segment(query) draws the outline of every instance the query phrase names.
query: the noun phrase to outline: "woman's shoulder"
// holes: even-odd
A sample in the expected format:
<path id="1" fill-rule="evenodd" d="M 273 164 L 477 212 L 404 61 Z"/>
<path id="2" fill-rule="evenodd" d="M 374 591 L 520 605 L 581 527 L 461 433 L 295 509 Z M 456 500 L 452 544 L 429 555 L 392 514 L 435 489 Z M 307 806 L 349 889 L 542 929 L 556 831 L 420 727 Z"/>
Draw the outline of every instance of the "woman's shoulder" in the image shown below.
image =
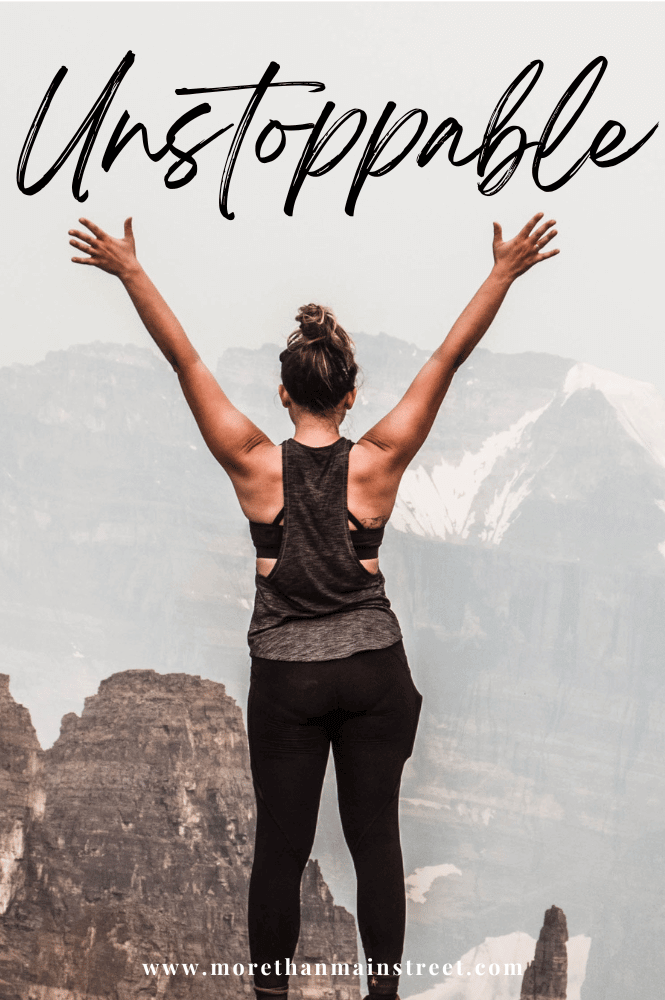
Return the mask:
<path id="1" fill-rule="evenodd" d="M 371 478 L 386 469 L 388 465 L 386 453 L 375 443 L 368 436 L 364 436 L 354 443 L 350 442 L 349 467 L 357 478 Z"/>
<path id="2" fill-rule="evenodd" d="M 229 473 L 234 488 L 241 508 L 250 521 L 271 521 L 270 512 L 275 505 L 274 514 L 282 504 L 282 445 L 267 441 L 259 444 L 246 454 L 242 463 Z"/>

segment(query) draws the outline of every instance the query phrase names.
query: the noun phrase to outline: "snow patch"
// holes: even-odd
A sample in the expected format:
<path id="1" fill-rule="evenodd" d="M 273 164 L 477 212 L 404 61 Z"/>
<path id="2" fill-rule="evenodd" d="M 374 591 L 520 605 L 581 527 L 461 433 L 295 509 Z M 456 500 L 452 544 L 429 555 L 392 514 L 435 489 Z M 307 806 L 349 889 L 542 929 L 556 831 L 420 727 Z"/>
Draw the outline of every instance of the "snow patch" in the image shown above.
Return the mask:
<path id="1" fill-rule="evenodd" d="M 527 412 L 508 428 L 486 439 L 478 452 L 465 454 L 457 466 L 443 459 L 429 473 L 421 466 L 414 470 L 407 470 L 402 480 L 392 518 L 392 525 L 399 530 L 425 536 L 444 538 L 452 536 L 467 538 L 476 516 L 471 509 L 482 483 L 491 472 L 498 459 L 517 447 L 526 428 L 537 420 L 550 404 L 552 400 L 538 409 Z M 517 507 L 527 495 L 531 480 L 523 482 L 517 490 L 510 493 L 511 487 L 519 472 L 499 496 L 495 496 L 485 520 L 485 533 L 489 539 L 499 543 Z"/>
<path id="2" fill-rule="evenodd" d="M 417 984 L 403 974 L 401 981 L 403 995 L 410 1000 L 519 1000 L 524 973 L 528 962 L 532 961 L 535 954 L 536 940 L 527 933 L 517 931 L 498 937 L 488 937 L 480 944 L 467 952 L 459 960 L 452 961 L 452 972 L 448 977 L 439 972 L 443 980 L 424 992 L 412 993 L 407 991 Z M 583 935 L 577 935 L 566 942 L 568 962 L 567 1000 L 580 1000 L 581 988 L 585 978 L 591 938 Z M 488 973 L 490 966 L 501 969 L 499 974 Z M 479 964 L 483 970 L 478 973 L 474 972 Z"/>
<path id="3" fill-rule="evenodd" d="M 406 878 L 405 882 L 408 898 L 417 903 L 425 903 L 426 894 L 437 879 L 453 874 L 462 875 L 461 871 L 455 866 L 451 864 L 441 864 L 441 865 L 418 868 Z"/>
<path id="4" fill-rule="evenodd" d="M 630 379 L 586 363 L 580 363 L 573 366 L 567 374 L 563 387 L 566 399 L 576 391 L 586 388 L 594 388 L 601 392 L 614 408 L 625 431 L 650 454 L 657 463 L 665 468 L 665 400 L 651 383 Z"/>
<path id="5" fill-rule="evenodd" d="M 524 467 L 515 473 L 499 492 L 495 492 L 494 496 L 485 514 L 485 526 L 480 535 L 481 540 L 499 544 L 512 521 L 513 517 L 521 503 L 530 494 L 530 485 L 535 477 L 533 475 L 523 480 L 517 488 L 513 489 L 516 483 L 524 473 L 526 467 Z"/>

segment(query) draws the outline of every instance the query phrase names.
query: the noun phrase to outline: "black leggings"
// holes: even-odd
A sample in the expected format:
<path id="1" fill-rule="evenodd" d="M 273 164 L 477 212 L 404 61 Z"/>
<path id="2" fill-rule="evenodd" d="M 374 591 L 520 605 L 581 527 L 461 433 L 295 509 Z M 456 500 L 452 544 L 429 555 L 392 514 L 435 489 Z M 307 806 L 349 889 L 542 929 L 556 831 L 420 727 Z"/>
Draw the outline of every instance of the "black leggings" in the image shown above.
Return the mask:
<path id="1" fill-rule="evenodd" d="M 294 956 L 300 929 L 300 881 L 313 844 L 320 798 L 330 745 L 333 749 L 341 822 L 357 875 L 357 920 L 366 957 L 390 967 L 401 959 L 405 926 L 405 886 L 398 822 L 399 787 L 404 764 L 412 752 L 422 699 L 413 682 L 401 641 L 385 649 L 364 651 L 343 659 L 302 663 L 253 658 L 248 708 L 248 732 L 252 772 L 257 802 L 257 832 L 249 895 L 249 942 L 256 986 L 285 987 L 284 960 Z M 266 962 L 271 967 L 268 975 L 260 971 Z M 280 975 L 275 974 L 275 961 L 280 960 Z"/>

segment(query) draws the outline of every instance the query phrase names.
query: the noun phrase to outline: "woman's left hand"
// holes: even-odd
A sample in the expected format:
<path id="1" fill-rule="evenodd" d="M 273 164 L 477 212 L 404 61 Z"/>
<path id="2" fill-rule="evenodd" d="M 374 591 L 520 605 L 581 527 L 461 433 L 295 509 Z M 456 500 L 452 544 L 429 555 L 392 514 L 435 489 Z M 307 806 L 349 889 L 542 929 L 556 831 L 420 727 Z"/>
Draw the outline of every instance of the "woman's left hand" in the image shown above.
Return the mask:
<path id="1" fill-rule="evenodd" d="M 542 252 L 552 238 L 557 235 L 557 230 L 552 228 L 556 221 L 552 219 L 538 226 L 543 217 L 543 213 L 537 213 L 512 240 L 503 242 L 501 226 L 495 222 L 493 243 L 494 269 L 498 275 L 511 281 L 529 269 L 534 265 L 559 253 L 558 249 Z"/>
<path id="2" fill-rule="evenodd" d="M 69 235 L 74 238 L 69 241 L 71 246 L 88 254 L 88 257 L 72 257 L 74 263 L 92 265 L 123 279 L 140 267 L 137 259 L 131 218 L 124 220 L 124 238 L 114 238 L 88 219 L 82 218 L 78 221 L 91 232 L 87 233 L 77 230 L 70 230 Z"/>

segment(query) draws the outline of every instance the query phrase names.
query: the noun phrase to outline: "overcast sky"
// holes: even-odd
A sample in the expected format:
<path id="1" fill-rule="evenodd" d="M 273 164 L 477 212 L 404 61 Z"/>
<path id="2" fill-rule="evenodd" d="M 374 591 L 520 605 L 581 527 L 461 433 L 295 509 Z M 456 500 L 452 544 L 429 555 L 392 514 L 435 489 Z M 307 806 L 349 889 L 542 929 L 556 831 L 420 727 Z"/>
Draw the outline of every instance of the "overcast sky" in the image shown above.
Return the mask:
<path id="1" fill-rule="evenodd" d="M 495 351 L 540 350 L 581 360 L 665 387 L 661 310 L 664 127 L 631 159 L 606 170 L 587 162 L 569 183 L 550 194 L 537 189 L 531 176 L 531 149 L 501 193 L 485 198 L 477 189 L 476 165 L 450 166 L 446 147 L 422 169 L 414 158 L 441 120 L 453 115 L 464 128 L 458 156 L 477 148 L 495 104 L 513 79 L 535 58 L 544 61 L 544 72 L 513 120 L 536 140 L 565 89 L 593 58 L 606 56 L 609 66 L 580 120 L 542 170 L 550 180 L 575 162 L 608 119 L 619 120 L 628 131 L 621 150 L 640 140 L 662 116 L 662 3 L 121 3 L 3 4 L 1 181 L 5 223 L 2 244 L 4 319 L 0 363 L 34 363 L 50 350 L 92 340 L 148 343 L 117 280 L 71 263 L 66 231 L 82 213 L 118 234 L 125 216 L 133 214 L 140 259 L 177 312 L 206 361 L 213 365 L 226 346 L 277 341 L 291 330 L 298 305 L 312 300 L 330 304 L 350 331 L 385 332 L 433 349 L 491 267 L 491 221 L 499 219 L 510 236 L 538 209 L 558 220 L 560 255 L 520 278 L 485 343 Z M 239 120 L 251 91 L 177 97 L 174 89 L 256 84 L 272 60 L 281 65 L 276 81 L 311 80 L 326 84 L 321 94 L 295 87 L 274 89 L 262 102 L 241 149 L 230 189 L 231 222 L 218 212 L 218 189 L 234 127 L 199 152 L 196 179 L 179 189 L 167 190 L 162 180 L 174 156 L 152 163 L 135 136 L 106 174 L 101 159 L 122 111 L 146 125 L 152 150 L 159 149 L 172 122 L 205 100 L 213 109 L 179 133 L 184 148 Z M 323 176 L 306 179 L 291 219 L 282 212 L 289 184 L 309 131 L 290 132 L 284 153 L 273 162 L 259 163 L 253 151 L 258 134 L 271 117 L 292 124 L 316 121 L 327 100 L 336 103 L 330 121 L 357 107 L 369 115 L 364 134 L 338 166 Z M 112 102 L 92 151 L 82 187 L 90 192 L 83 206 L 71 196 L 72 175 L 81 144 L 49 185 L 30 198 L 18 191 L 15 177 L 20 150 L 41 100 L 60 66 L 68 68 L 28 162 L 27 183 L 34 183 L 61 153 L 127 51 L 136 55 Z M 353 219 L 344 214 L 344 201 L 369 134 L 389 99 L 398 105 L 391 121 L 415 107 L 427 111 L 429 123 L 415 148 L 393 172 L 365 183 Z M 415 127 L 414 119 L 378 161 L 399 150 Z M 351 120 L 336 138 L 336 151 L 354 127 Z"/>

